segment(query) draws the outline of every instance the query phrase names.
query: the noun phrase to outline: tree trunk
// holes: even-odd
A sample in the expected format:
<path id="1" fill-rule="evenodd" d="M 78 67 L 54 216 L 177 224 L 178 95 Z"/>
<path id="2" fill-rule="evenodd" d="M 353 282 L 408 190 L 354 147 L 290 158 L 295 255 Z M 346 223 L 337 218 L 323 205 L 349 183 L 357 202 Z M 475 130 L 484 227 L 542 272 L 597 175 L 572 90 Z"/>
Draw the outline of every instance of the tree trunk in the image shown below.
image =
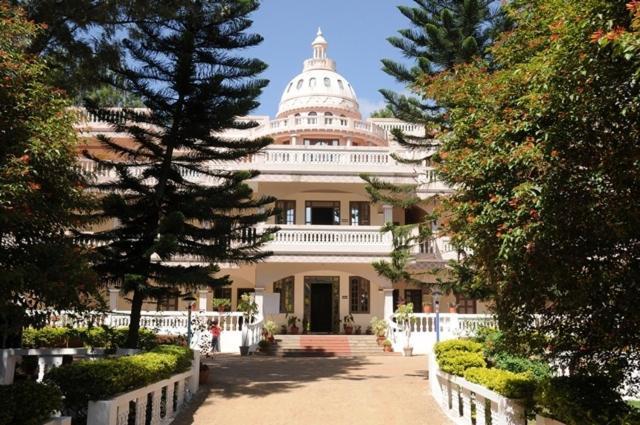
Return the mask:
<path id="1" fill-rule="evenodd" d="M 144 299 L 142 292 L 138 290 L 134 290 L 134 293 L 131 306 L 130 321 L 126 344 L 126 348 L 138 348 L 141 311 Z"/>

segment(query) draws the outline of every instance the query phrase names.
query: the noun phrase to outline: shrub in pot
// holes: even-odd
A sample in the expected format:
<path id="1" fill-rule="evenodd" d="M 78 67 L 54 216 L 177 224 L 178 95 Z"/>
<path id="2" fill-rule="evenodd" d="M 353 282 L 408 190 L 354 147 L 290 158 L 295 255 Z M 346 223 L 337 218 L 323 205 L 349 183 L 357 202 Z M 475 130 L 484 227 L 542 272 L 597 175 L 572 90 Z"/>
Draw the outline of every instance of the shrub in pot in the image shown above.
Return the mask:
<path id="1" fill-rule="evenodd" d="M 370 322 L 370 326 L 373 332 L 376 336 L 376 340 L 379 346 L 383 345 L 386 338 L 385 336 L 387 331 L 388 326 L 386 321 L 382 319 L 376 318 L 378 317 L 373 317 Z"/>
<path id="2" fill-rule="evenodd" d="M 382 343 L 384 352 L 393 352 L 392 343 L 389 339 L 387 339 Z"/>
<path id="3" fill-rule="evenodd" d="M 343 317 L 343 326 L 345 334 L 349 335 L 353 333 L 354 329 L 354 319 L 352 314 L 349 314 Z"/>
<path id="4" fill-rule="evenodd" d="M 299 333 L 299 329 L 297 325 L 299 321 L 298 317 L 293 315 L 288 317 L 287 322 L 289 326 L 289 333 L 293 334 L 297 334 Z"/>

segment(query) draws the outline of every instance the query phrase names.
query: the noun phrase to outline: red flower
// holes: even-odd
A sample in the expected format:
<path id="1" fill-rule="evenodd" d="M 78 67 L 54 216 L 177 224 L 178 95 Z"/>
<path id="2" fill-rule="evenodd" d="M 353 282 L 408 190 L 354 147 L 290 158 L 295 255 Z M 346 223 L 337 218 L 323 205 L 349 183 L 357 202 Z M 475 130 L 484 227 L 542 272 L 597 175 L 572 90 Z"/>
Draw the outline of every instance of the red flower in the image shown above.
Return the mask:
<path id="1" fill-rule="evenodd" d="M 599 29 L 593 33 L 590 38 L 591 42 L 593 43 L 597 43 L 604 35 L 605 34 L 603 30 L 601 29 Z"/>

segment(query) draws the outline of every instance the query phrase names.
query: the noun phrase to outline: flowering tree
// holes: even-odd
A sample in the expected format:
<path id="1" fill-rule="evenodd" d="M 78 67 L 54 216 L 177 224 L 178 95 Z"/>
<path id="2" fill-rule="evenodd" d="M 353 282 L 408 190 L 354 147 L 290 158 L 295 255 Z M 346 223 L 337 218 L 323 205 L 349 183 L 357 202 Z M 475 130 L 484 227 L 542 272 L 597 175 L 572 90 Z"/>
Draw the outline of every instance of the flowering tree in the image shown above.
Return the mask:
<path id="1" fill-rule="evenodd" d="M 599 0 L 570 1 L 558 0 L 515 0 L 507 7 L 516 29 L 503 35 L 491 50 L 492 67 L 481 61 L 428 77 L 420 83 L 426 94 L 447 108 L 452 127 L 438 134 L 444 144 L 437 158 L 440 175 L 457 191 L 448 204 L 452 216 L 448 224 L 453 243 L 468 253 L 457 269 L 459 288 L 493 297 L 500 326 L 514 349 L 542 352 L 552 358 L 566 360 L 575 374 L 602 374 L 618 383 L 635 368 L 640 368 L 640 309 L 636 308 L 640 293 L 640 97 L 638 49 L 639 3 Z"/>

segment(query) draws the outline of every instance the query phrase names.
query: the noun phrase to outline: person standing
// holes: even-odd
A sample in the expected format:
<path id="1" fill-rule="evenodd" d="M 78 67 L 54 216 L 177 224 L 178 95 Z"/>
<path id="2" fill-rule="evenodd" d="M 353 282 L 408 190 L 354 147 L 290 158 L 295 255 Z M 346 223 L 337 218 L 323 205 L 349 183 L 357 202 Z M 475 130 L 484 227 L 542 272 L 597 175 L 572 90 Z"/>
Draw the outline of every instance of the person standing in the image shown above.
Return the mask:
<path id="1" fill-rule="evenodd" d="M 212 338 L 211 347 L 211 351 L 214 352 L 219 352 L 220 350 L 219 345 L 219 341 L 222 329 L 221 328 L 218 324 L 218 321 L 214 320 L 212 323 L 212 325 L 210 330 Z"/>

